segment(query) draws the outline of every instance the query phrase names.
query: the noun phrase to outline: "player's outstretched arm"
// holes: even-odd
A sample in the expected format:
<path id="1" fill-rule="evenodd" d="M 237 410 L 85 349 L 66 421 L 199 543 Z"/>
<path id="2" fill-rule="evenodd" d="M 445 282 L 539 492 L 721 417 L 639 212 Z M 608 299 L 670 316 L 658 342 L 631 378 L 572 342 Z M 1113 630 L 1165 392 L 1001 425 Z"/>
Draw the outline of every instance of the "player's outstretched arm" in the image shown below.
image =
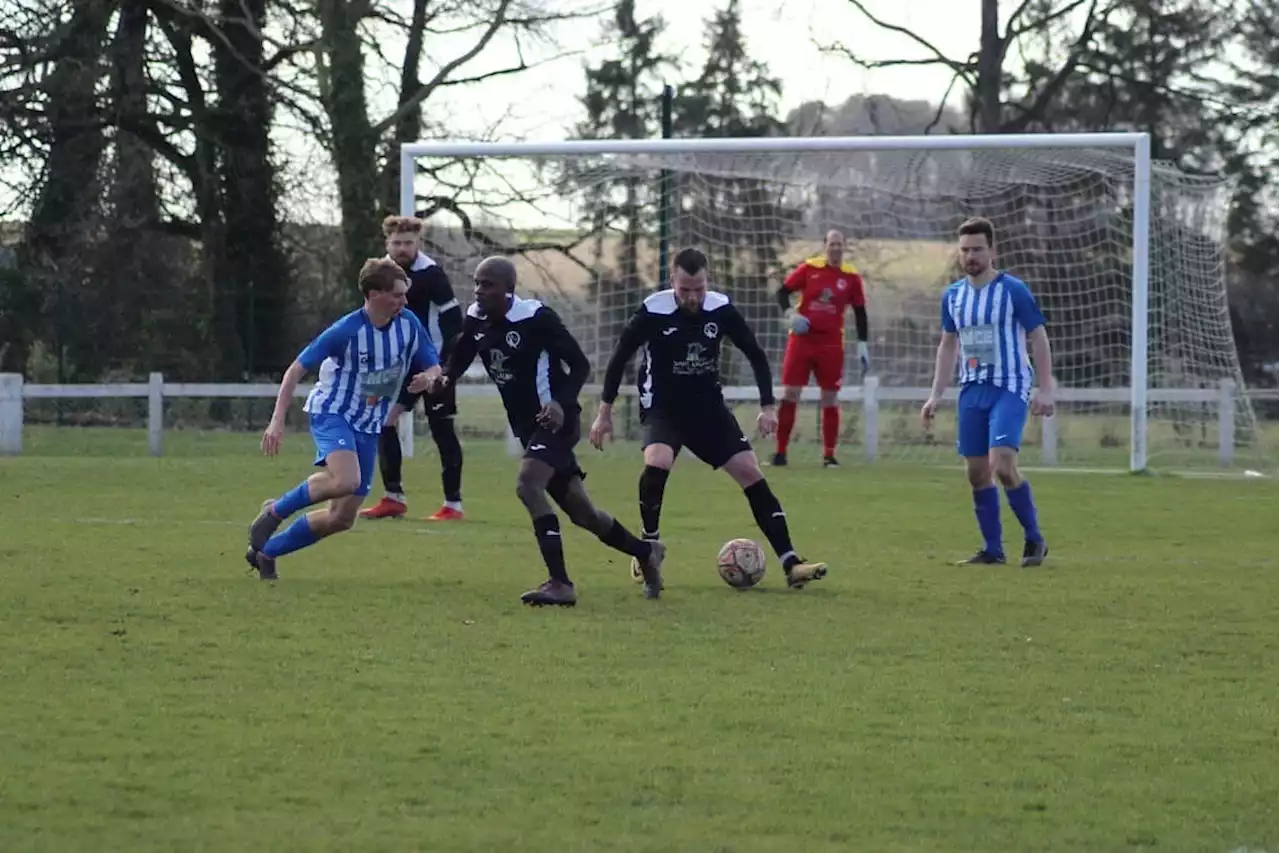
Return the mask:
<path id="1" fill-rule="evenodd" d="M 772 375 L 768 357 L 745 320 L 735 306 L 730 305 L 725 309 L 725 327 L 729 338 L 750 363 L 760 396 L 760 404 L 762 408 L 769 408 L 775 404 Z"/>
<path id="2" fill-rule="evenodd" d="M 954 372 L 958 353 L 959 340 L 957 332 L 944 330 L 936 354 L 934 376 L 929 398 L 922 407 L 921 412 L 922 421 L 927 428 L 933 417 Z"/>
<path id="3" fill-rule="evenodd" d="M 298 386 L 309 370 L 300 360 L 295 360 L 285 372 L 279 387 L 272 416 L 261 440 L 261 448 L 264 455 L 273 456 L 278 453 L 282 443 L 286 416 Z"/>
<path id="4" fill-rule="evenodd" d="M 411 378 L 408 387 L 409 393 L 420 393 L 426 390 L 441 373 L 439 355 L 429 335 L 415 315 L 410 314 L 414 328 L 414 342 L 409 355 L 409 373 Z"/>
<path id="5" fill-rule="evenodd" d="M 649 313 L 641 308 L 630 319 L 621 334 L 606 368 L 598 412 L 588 432 L 588 442 L 597 449 L 602 451 L 605 440 L 613 435 L 613 428 L 611 416 L 613 404 L 617 397 L 624 372 L 636 351 L 646 342 L 652 327 Z"/>
<path id="6" fill-rule="evenodd" d="M 790 300 L 792 291 L 785 286 L 778 289 L 775 293 L 775 299 L 780 308 L 784 313 L 790 310 L 791 306 Z"/>
<path id="7" fill-rule="evenodd" d="M 869 371 L 869 328 L 868 315 L 865 305 L 853 305 L 855 325 L 858 342 L 858 349 L 861 368 L 864 375 Z"/>
<path id="8" fill-rule="evenodd" d="M 441 362 L 440 356 L 428 332 L 415 315 L 410 314 L 414 326 L 415 342 L 410 358 L 410 362 L 415 372 L 432 367 L 438 367 Z"/>
<path id="9" fill-rule="evenodd" d="M 468 316 L 464 322 L 460 333 L 455 340 L 443 367 L 442 383 L 447 384 L 455 384 L 472 364 L 477 354 L 476 335 L 479 329 L 479 321 Z"/>
<path id="10" fill-rule="evenodd" d="M 602 390 L 602 398 L 604 405 L 611 406 L 617 397 L 625 369 L 640 346 L 646 342 L 651 324 L 648 313 L 642 307 L 633 315 L 624 328 L 606 367 Z"/>
<path id="11" fill-rule="evenodd" d="M 1050 344 L 1045 326 L 1041 325 L 1029 334 L 1027 338 L 1038 387 L 1031 406 L 1031 414 L 1051 417 L 1054 413 L 1055 407 L 1053 394 L 1054 390 L 1053 385 L 1052 356 Z"/>
<path id="12" fill-rule="evenodd" d="M 450 280 L 442 268 L 434 266 L 427 271 L 425 291 L 429 300 L 435 307 L 438 313 L 437 317 L 442 343 L 440 358 L 442 363 L 446 362 L 450 347 L 461 330 L 463 323 L 463 315 L 461 306 L 455 296 Z"/>
<path id="13" fill-rule="evenodd" d="M 278 453 L 282 441 L 286 416 L 298 386 L 307 373 L 319 368 L 327 358 L 341 358 L 352 336 L 360 326 L 361 321 L 353 313 L 333 324 L 308 344 L 286 371 L 279 387 L 273 413 L 262 439 L 262 450 L 268 457 Z"/>
<path id="14" fill-rule="evenodd" d="M 1029 289 L 1019 281 L 1009 291 L 1015 320 L 1025 331 L 1038 387 L 1030 409 L 1033 415 L 1051 416 L 1054 412 L 1052 368 L 1052 355 L 1047 334 L 1045 318 Z"/>
<path id="15" fill-rule="evenodd" d="M 546 333 L 547 348 L 550 353 L 558 357 L 568 367 L 568 373 L 557 399 L 563 408 L 576 404 L 582 388 L 590 376 L 591 368 L 590 362 L 578 342 L 564 325 L 561 319 L 555 311 L 544 307 L 538 311 L 538 317 Z"/>

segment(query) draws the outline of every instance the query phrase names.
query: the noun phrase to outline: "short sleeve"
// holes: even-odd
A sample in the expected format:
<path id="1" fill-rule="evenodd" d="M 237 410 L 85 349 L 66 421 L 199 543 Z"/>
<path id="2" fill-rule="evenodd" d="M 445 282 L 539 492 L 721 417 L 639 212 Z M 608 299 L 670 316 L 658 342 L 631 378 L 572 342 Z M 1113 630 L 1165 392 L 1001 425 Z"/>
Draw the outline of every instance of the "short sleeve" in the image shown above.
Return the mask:
<path id="1" fill-rule="evenodd" d="M 450 281 L 444 270 L 437 266 L 430 269 L 426 278 L 428 297 L 441 311 L 459 307 Z"/>
<path id="2" fill-rule="evenodd" d="M 802 263 L 790 272 L 784 282 L 784 288 L 789 291 L 794 292 L 801 289 L 804 286 L 805 278 L 809 268 L 807 263 Z"/>
<path id="3" fill-rule="evenodd" d="M 408 318 L 414 330 L 414 336 L 415 342 L 411 356 L 410 362 L 414 370 L 423 370 L 439 364 L 439 355 L 434 346 L 428 333 L 417 317 L 411 312 L 405 312 L 404 316 Z"/>
<path id="4" fill-rule="evenodd" d="M 942 328 L 945 333 L 956 334 L 958 330 L 955 324 L 951 309 L 952 296 L 953 290 L 949 288 L 943 292 L 941 300 L 941 322 Z"/>
<path id="5" fill-rule="evenodd" d="M 865 285 L 861 275 L 855 275 L 851 281 L 851 286 L 848 301 L 851 306 L 857 308 L 865 307 L 866 303 L 865 294 Z"/>
<path id="6" fill-rule="evenodd" d="M 309 371 L 315 371 L 328 358 L 339 358 L 345 350 L 351 338 L 350 327 L 345 318 L 330 326 L 303 349 L 296 360 Z"/>
<path id="7" fill-rule="evenodd" d="M 1010 298 L 1012 305 L 1014 317 L 1026 332 L 1031 332 L 1047 323 L 1033 295 L 1023 282 L 1012 282 L 1010 286 Z"/>

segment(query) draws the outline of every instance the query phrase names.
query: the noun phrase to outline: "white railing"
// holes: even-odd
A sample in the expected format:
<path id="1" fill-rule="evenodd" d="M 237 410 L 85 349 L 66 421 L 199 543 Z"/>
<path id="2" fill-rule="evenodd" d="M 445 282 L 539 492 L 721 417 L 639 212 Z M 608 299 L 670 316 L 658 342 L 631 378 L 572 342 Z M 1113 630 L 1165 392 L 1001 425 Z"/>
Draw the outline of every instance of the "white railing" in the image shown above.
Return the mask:
<path id="1" fill-rule="evenodd" d="M 21 454 L 25 399 L 147 398 L 148 402 L 148 442 L 150 455 L 159 456 L 163 453 L 165 399 L 177 398 L 275 398 L 279 386 L 269 383 L 165 383 L 162 373 L 151 373 L 147 383 L 53 384 L 26 383 L 21 374 L 0 374 L 0 455 Z M 1149 389 L 1147 402 L 1217 404 L 1219 464 L 1229 466 L 1235 461 L 1237 386 L 1232 380 L 1223 380 L 1217 389 Z M 919 387 L 881 387 L 875 377 L 868 377 L 861 386 L 846 387 L 838 394 L 842 403 L 862 403 L 863 450 L 867 460 L 877 459 L 880 434 L 878 416 L 881 402 L 924 402 L 930 389 Z M 1059 389 L 1055 395 L 1056 402 L 1128 404 L 1132 397 L 1128 387 L 1087 389 Z M 1041 462 L 1048 467 L 1058 464 L 1058 419 L 1048 417 L 1042 421 Z M 497 388 L 489 384 L 462 383 L 456 388 L 459 398 L 496 398 Z M 758 399 L 755 387 L 734 386 L 723 389 L 727 400 L 744 402 Z M 413 456 L 413 433 L 410 422 L 402 421 L 401 438 L 406 455 Z M 1253 390 L 1245 393 L 1252 400 L 1277 400 L 1277 390 Z M 588 400 L 599 396 L 600 386 L 586 386 L 582 398 Z M 810 386 L 804 390 L 802 400 L 817 401 L 819 390 Z M 622 395 L 635 395 L 635 388 L 622 388 Z M 305 397 L 309 389 L 300 387 L 295 396 Z M 957 391 L 953 388 L 947 391 L 947 398 L 954 400 Z"/>

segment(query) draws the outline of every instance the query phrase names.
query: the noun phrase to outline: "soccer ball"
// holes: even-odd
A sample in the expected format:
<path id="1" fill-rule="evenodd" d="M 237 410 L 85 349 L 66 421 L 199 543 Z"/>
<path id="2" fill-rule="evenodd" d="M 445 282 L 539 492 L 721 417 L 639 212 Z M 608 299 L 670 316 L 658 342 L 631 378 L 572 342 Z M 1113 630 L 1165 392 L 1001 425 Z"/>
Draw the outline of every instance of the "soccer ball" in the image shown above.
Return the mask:
<path id="1" fill-rule="evenodd" d="M 720 550 L 717 557 L 717 567 L 719 575 L 726 583 L 735 588 L 746 589 L 754 586 L 762 580 L 766 572 L 767 560 L 764 550 L 755 542 L 749 539 L 737 538 L 725 543 Z"/>

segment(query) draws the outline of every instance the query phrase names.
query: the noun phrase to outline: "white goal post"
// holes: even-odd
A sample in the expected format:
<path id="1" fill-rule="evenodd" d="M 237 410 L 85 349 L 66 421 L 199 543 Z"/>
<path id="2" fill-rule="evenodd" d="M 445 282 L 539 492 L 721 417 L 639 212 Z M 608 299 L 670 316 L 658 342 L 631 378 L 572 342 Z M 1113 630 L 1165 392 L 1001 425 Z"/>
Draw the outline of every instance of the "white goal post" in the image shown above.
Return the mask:
<path id="1" fill-rule="evenodd" d="M 1185 406 L 1222 418 L 1222 387 L 1244 388 L 1226 314 L 1221 240 L 1211 195 L 1223 186 L 1180 176 L 1167 164 L 1153 164 L 1146 133 L 596 140 L 537 142 L 417 142 L 401 146 L 400 208 L 405 216 L 423 212 L 422 199 L 449 198 L 506 235 L 536 232 L 543 217 L 577 232 L 570 247 L 587 246 L 589 235 L 628 233 L 631 252 L 655 239 L 637 233 L 638 207 L 662 197 L 660 218 L 676 222 L 674 242 L 660 244 L 659 252 L 681 245 L 728 241 L 724 231 L 793 235 L 817 249 L 817 236 L 827 227 L 841 228 L 852 248 L 872 253 L 894 240 L 948 253 L 955 226 L 967 215 L 987 215 L 988 204 L 1024 230 L 1024 255 L 1046 252 L 1068 280 L 1058 288 L 1081 288 L 1070 293 L 1058 315 L 1047 307 L 1051 342 L 1072 313 L 1108 299 L 1102 330 L 1088 329 L 1089 319 L 1070 320 L 1081 350 L 1105 347 L 1108 367 L 1084 366 L 1065 378 L 1055 359 L 1059 401 L 1127 408 L 1127 438 L 1111 437 L 1111 445 L 1128 444 L 1128 469 L 1139 472 L 1149 467 L 1152 407 L 1171 416 L 1180 441 L 1186 438 Z M 902 350 L 900 376 L 880 379 L 880 393 L 904 402 L 929 383 L 918 364 L 925 331 L 937 342 L 937 297 L 956 271 L 941 268 L 917 284 L 924 298 L 902 317 L 914 343 L 890 343 Z M 1152 305 L 1153 167 L 1162 169 L 1159 205 L 1167 263 L 1161 267 L 1161 305 Z M 1152 349 L 1151 326 L 1156 315 L 1171 329 L 1183 324 L 1176 309 L 1197 315 L 1197 327 L 1171 344 L 1168 358 Z M 466 246 L 454 252 L 455 289 L 465 289 L 469 263 L 493 250 L 493 243 L 478 244 L 467 232 L 459 238 Z M 596 308 L 594 357 L 597 381 L 620 322 Z M 595 299 L 610 297 L 600 283 L 619 274 L 597 247 L 596 256 L 575 262 L 592 273 Z M 1257 425 L 1246 394 L 1238 393 L 1231 412 L 1249 436 Z M 868 282 L 875 365 L 880 278 L 869 269 Z M 776 288 L 787 270 L 776 252 L 755 288 Z M 493 185 L 517 186 L 500 202 L 479 188 L 476 176 L 488 169 Z M 1078 257 L 1107 270 L 1096 282 L 1070 282 L 1072 273 L 1087 276 Z M 731 260 L 755 250 L 750 235 L 743 246 L 729 245 L 718 254 Z M 1037 272 L 1013 264 L 1012 268 L 1040 296 Z M 1075 216 L 1071 228 L 1092 238 L 1057 235 L 1062 216 Z M 845 387 L 841 400 L 864 401 L 864 387 Z M 649 290 L 661 287 L 657 274 L 636 275 L 632 273 Z M 604 220 L 631 206 L 630 225 Z M 472 182 L 450 181 L 450 168 L 466 170 Z M 1126 306 L 1128 329 L 1115 329 L 1115 315 Z M 1184 277 L 1195 295 L 1179 309 Z M 412 415 L 401 434 L 412 454 Z M 590 296 L 579 300 L 578 315 L 591 315 Z M 1151 382 L 1152 357 L 1159 359 L 1160 383 Z M 520 204 L 526 211 L 520 216 L 504 212 Z M 1036 192 L 1051 185 L 1053 196 L 1037 197 Z M 428 215 L 449 207 L 427 203 Z M 1001 222 L 997 220 L 997 250 L 1001 249 Z"/>

